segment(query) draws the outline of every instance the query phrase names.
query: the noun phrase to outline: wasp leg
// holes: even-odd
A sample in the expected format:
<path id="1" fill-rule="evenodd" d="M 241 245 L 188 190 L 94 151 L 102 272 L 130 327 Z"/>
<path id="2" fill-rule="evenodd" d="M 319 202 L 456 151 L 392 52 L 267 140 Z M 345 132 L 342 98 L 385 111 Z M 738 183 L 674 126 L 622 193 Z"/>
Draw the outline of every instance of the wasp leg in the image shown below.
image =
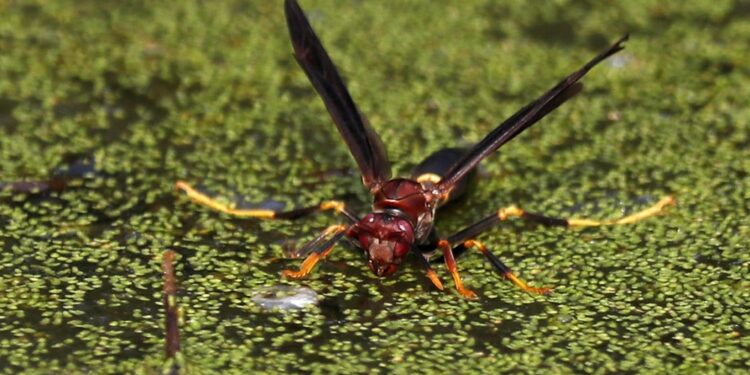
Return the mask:
<path id="1" fill-rule="evenodd" d="M 598 220 L 575 218 L 570 219 L 551 217 L 535 213 L 528 212 L 516 206 L 510 206 L 499 209 L 497 212 L 484 218 L 453 235 L 448 237 L 447 241 L 452 244 L 462 243 L 497 225 L 501 222 L 513 218 L 517 218 L 544 225 L 570 227 L 585 227 L 613 225 L 631 224 L 659 214 L 664 211 L 666 207 L 676 204 L 675 199 L 671 196 L 666 196 L 650 207 L 627 216 L 618 219 L 608 220 Z"/>
<path id="2" fill-rule="evenodd" d="M 505 265 L 502 261 L 489 251 L 483 243 L 475 240 L 466 240 L 461 246 L 466 248 L 475 247 L 483 254 L 496 270 L 501 273 L 504 277 L 523 290 L 529 292 L 542 295 L 545 295 L 551 292 L 551 288 L 545 287 L 536 287 L 530 286 L 512 273 L 509 267 Z"/>
<path id="3" fill-rule="evenodd" d="M 446 266 L 451 274 L 456 288 L 459 293 L 464 297 L 468 299 L 476 299 L 477 297 L 476 293 L 469 289 L 464 286 L 457 269 L 456 262 L 452 250 L 451 244 L 446 240 L 440 240 L 437 245 L 442 251 Z"/>
<path id="4" fill-rule="evenodd" d="M 429 262 L 425 257 L 417 246 L 412 246 L 411 250 L 415 253 L 415 255 L 418 259 L 418 261 L 425 270 L 427 276 L 436 288 L 440 290 L 444 289 L 442 283 L 436 273 L 432 268 Z"/>
<path id="5" fill-rule="evenodd" d="M 623 217 L 619 219 L 602 221 L 583 219 L 567 219 L 567 226 L 572 227 L 583 227 L 607 225 L 612 225 L 631 224 L 659 214 L 668 206 L 672 206 L 676 204 L 676 200 L 671 196 L 666 196 L 661 199 L 654 205 L 648 208 L 627 216 Z"/>
<path id="6" fill-rule="evenodd" d="M 513 274 L 508 267 L 504 264 L 481 243 L 473 240 L 476 236 L 506 220 L 513 218 L 517 218 L 545 225 L 571 227 L 585 227 L 611 225 L 631 224 L 659 214 L 667 207 L 675 204 L 675 198 L 668 196 L 663 198 L 651 207 L 621 218 L 612 220 L 570 219 L 552 217 L 528 212 L 516 206 L 505 207 L 441 241 L 436 244 L 421 246 L 420 251 L 425 252 L 435 248 L 443 249 L 443 257 L 456 281 L 457 288 L 463 288 L 455 268 L 454 255 L 460 255 L 468 248 L 477 247 L 501 274 L 523 290 L 539 294 L 547 294 L 552 289 L 546 288 L 538 288 L 530 286 Z M 449 252 L 444 250 L 452 244 L 460 244 Z M 452 271 L 450 263 L 454 264 Z"/>
<path id="7" fill-rule="evenodd" d="M 356 221 L 356 217 L 351 212 L 346 209 L 344 202 L 333 200 L 325 201 L 320 204 L 281 212 L 265 209 L 238 209 L 229 204 L 221 202 L 195 189 L 187 183 L 179 180 L 174 186 L 179 190 L 183 191 L 194 202 L 212 209 L 221 212 L 234 216 L 246 218 L 275 219 L 281 219 L 294 220 L 314 213 L 333 210 L 345 216 L 351 221 Z"/>
<path id="8" fill-rule="evenodd" d="M 311 253 L 302 263 L 298 271 L 286 270 L 282 272 L 284 276 L 297 279 L 307 276 L 321 259 L 326 257 L 333 249 L 338 242 L 350 228 L 342 224 L 329 226 L 320 235 L 305 245 L 300 251 L 300 254 Z"/>

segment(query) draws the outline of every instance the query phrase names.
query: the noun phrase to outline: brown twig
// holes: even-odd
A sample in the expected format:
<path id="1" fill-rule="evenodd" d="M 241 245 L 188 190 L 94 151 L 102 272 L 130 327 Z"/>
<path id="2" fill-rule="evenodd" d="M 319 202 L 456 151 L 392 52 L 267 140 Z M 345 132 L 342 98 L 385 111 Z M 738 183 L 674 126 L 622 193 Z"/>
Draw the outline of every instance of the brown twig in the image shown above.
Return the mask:
<path id="1" fill-rule="evenodd" d="M 164 293 L 165 327 L 165 349 L 167 362 L 165 367 L 164 372 L 170 374 L 179 374 L 180 366 L 178 358 L 176 358 L 180 351 L 179 324 L 179 313 L 176 296 L 177 284 L 173 264 L 177 254 L 173 251 L 169 250 L 163 253 L 162 268 L 164 276 Z"/>

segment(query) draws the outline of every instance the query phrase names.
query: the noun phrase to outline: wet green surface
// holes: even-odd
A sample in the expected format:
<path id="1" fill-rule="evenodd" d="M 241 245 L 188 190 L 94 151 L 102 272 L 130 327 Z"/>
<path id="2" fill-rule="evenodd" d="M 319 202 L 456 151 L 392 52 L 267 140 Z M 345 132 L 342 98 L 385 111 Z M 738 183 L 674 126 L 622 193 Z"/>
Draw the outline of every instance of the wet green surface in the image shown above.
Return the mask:
<path id="1" fill-rule="evenodd" d="M 466 256 L 458 263 L 467 284 L 481 295 L 478 301 L 465 301 L 453 291 L 437 292 L 414 266 L 406 266 L 393 279 L 376 280 L 358 253 L 342 246 L 305 281 L 284 281 L 278 273 L 300 261 L 281 259 L 286 239 L 302 241 L 336 220 L 329 214 L 292 223 L 233 219 L 195 206 L 173 191 L 173 181 L 182 178 L 233 201 L 300 205 L 330 197 L 346 197 L 362 213 L 369 203 L 352 161 L 322 105 L 292 57 L 280 2 L 0 2 L 0 182 L 47 181 L 52 175 L 68 182 L 65 190 L 27 194 L 0 191 L 0 368 L 10 373 L 160 372 L 164 359 L 160 261 L 163 250 L 175 249 L 184 321 L 181 333 L 184 359 L 192 373 L 305 372 L 363 372 L 376 368 L 398 373 L 429 371 L 450 373 L 495 372 L 740 372 L 750 367 L 750 225 L 747 218 L 750 208 L 750 72 L 747 61 L 750 38 L 750 7 L 740 1 L 543 2 L 400 2 L 387 8 L 380 2 L 303 1 L 302 5 L 349 83 L 350 91 L 386 143 L 397 173 L 404 174 L 426 154 L 442 147 L 474 143 L 500 121 L 625 32 L 632 32 L 626 51 L 596 69 L 585 80 L 588 90 L 483 163 L 482 182 L 461 208 L 441 214 L 439 226 L 446 234 L 510 202 L 551 215 L 608 218 L 644 208 L 666 194 L 674 194 L 680 204 L 666 215 L 632 226 L 570 231 L 514 223 L 480 237 L 530 283 L 555 286 L 552 297 L 530 296 L 502 280 L 477 253 Z M 306 286 L 320 294 L 322 304 L 291 312 L 262 311 L 251 297 L 275 285 Z M 442 264 L 436 268 L 446 284 L 450 280 Z"/>

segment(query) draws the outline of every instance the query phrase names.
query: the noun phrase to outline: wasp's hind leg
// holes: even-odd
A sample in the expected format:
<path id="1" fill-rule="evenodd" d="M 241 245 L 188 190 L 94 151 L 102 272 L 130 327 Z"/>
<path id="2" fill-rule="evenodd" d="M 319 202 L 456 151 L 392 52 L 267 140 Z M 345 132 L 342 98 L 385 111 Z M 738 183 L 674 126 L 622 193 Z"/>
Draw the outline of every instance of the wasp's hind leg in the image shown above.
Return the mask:
<path id="1" fill-rule="evenodd" d="M 548 287 L 535 287 L 529 285 L 512 273 L 511 269 L 492 253 L 487 248 L 483 243 L 472 239 L 463 241 L 456 244 L 451 239 L 456 236 L 452 236 L 447 239 L 443 239 L 431 244 L 421 246 L 420 249 L 424 254 L 439 248 L 442 252 L 442 257 L 454 281 L 457 291 L 466 298 L 471 299 L 477 298 L 476 294 L 471 290 L 465 287 L 460 277 L 457 267 L 455 256 L 460 255 L 468 249 L 473 247 L 479 250 L 492 265 L 502 276 L 510 281 L 523 290 L 532 293 L 544 295 L 548 294 L 552 289 Z"/>
<path id="2" fill-rule="evenodd" d="M 272 219 L 281 219 L 292 220 L 308 216 L 315 213 L 333 210 L 343 215 L 352 222 L 356 221 L 356 217 L 347 209 L 345 202 L 334 200 L 324 201 L 319 204 L 295 209 L 287 211 L 278 211 L 266 209 L 240 209 L 216 199 L 196 189 L 184 181 L 179 181 L 175 184 L 175 188 L 182 191 L 194 202 L 214 210 L 238 217 L 247 218 Z"/>
<path id="3" fill-rule="evenodd" d="M 478 249 L 501 275 L 508 280 L 521 289 L 527 292 L 543 295 L 549 294 L 552 290 L 550 287 L 535 287 L 531 286 L 513 274 L 510 268 L 503 263 L 503 262 L 487 249 L 483 243 L 475 240 L 466 240 L 456 248 L 456 252 L 463 252 L 465 249 L 473 247 Z"/>
<path id="4" fill-rule="evenodd" d="M 559 218 L 528 212 L 516 206 L 505 207 L 447 238 L 447 243 L 454 245 L 453 253 L 459 255 L 469 248 L 473 247 L 478 249 L 503 276 L 525 291 L 541 294 L 547 294 L 551 288 L 543 288 L 531 287 L 513 274 L 510 269 L 495 256 L 480 242 L 473 240 L 476 236 L 502 222 L 515 218 L 549 226 L 580 227 L 631 224 L 659 214 L 664 211 L 667 207 L 675 204 L 674 197 L 666 196 L 653 205 L 645 209 L 618 219 L 604 220 L 599 220 L 575 218 Z M 430 250 L 427 248 L 422 251 Z"/>
<path id="5" fill-rule="evenodd" d="M 566 219 L 566 225 L 569 227 L 587 227 L 594 226 L 615 225 L 630 224 L 638 222 L 650 217 L 658 215 L 666 209 L 666 207 L 675 205 L 677 200 L 672 196 L 666 196 L 662 198 L 655 204 L 645 209 L 618 219 L 607 220 L 575 219 Z"/>
<path id="6" fill-rule="evenodd" d="M 473 224 L 448 238 L 449 242 L 456 244 L 472 238 L 504 221 L 511 219 L 516 218 L 548 226 L 581 227 L 632 224 L 662 213 L 667 207 L 675 205 L 677 201 L 671 196 L 665 196 L 659 200 L 656 204 L 632 214 L 618 219 L 600 220 L 577 218 L 558 218 L 530 212 L 513 205 L 501 208 L 494 213 Z"/>

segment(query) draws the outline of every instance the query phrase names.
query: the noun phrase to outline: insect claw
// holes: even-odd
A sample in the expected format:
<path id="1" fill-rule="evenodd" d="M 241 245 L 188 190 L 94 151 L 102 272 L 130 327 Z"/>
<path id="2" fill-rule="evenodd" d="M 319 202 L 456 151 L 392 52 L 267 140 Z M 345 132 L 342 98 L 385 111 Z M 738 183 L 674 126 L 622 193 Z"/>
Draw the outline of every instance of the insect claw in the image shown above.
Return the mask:
<path id="1" fill-rule="evenodd" d="M 458 291 L 464 298 L 474 300 L 478 299 L 478 297 L 476 293 L 469 289 L 465 288 L 457 288 Z"/>
<path id="2" fill-rule="evenodd" d="M 292 270 L 282 270 L 282 275 L 289 278 L 298 279 L 305 277 L 310 272 L 307 272 L 303 270 L 296 271 Z"/>
<path id="3" fill-rule="evenodd" d="M 552 294 L 553 290 L 552 288 L 548 287 L 529 287 L 526 291 L 536 294 L 546 296 Z"/>
<path id="4" fill-rule="evenodd" d="M 435 272 L 431 269 L 427 272 L 428 279 L 429 278 L 435 287 L 442 291 L 444 288 L 441 281 L 440 280 Z"/>

